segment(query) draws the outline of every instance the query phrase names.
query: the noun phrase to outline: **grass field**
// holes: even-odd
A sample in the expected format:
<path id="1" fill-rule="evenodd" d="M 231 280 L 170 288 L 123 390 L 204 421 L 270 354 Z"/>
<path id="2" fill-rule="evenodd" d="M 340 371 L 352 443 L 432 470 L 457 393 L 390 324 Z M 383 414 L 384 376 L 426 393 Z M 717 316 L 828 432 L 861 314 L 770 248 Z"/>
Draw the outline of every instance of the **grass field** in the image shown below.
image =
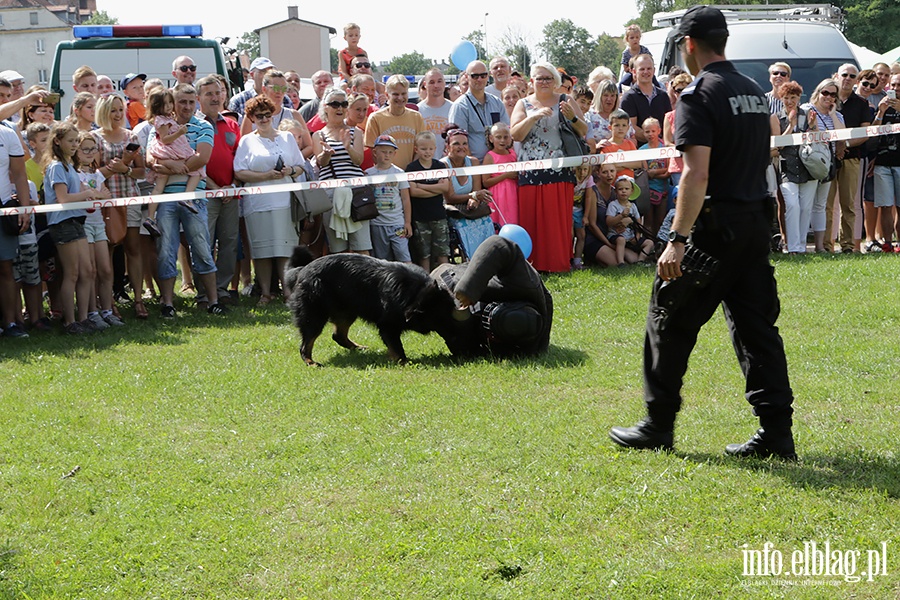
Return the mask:
<path id="1" fill-rule="evenodd" d="M 534 360 L 455 363 L 438 337 L 409 334 L 403 338 L 412 365 L 391 365 L 374 329 L 357 323 L 352 333 L 371 350 L 351 354 L 322 336 L 314 355 L 326 368 L 306 368 L 298 354 L 298 336 L 283 305 L 257 309 L 248 301 L 225 319 L 195 313 L 185 298 L 178 320 L 163 323 L 151 308 L 151 321 L 84 338 L 37 334 L 26 340 L 0 340 L 0 598 L 717 598 L 900 598 L 900 467 L 897 450 L 900 410 L 897 285 L 900 259 L 893 256 L 776 257 L 782 304 L 781 325 L 796 399 L 795 432 L 800 463 L 725 458 L 723 445 L 747 439 L 757 424 L 742 396 L 743 384 L 720 311 L 703 331 L 690 365 L 673 454 L 621 451 L 606 436 L 612 425 L 630 425 L 642 416 L 641 346 L 652 270 L 637 267 L 548 277 L 557 312 L 549 355 Z M 792 556 L 831 544 L 830 575 L 792 574 Z M 783 567 L 781 576 L 745 574 L 745 557 L 770 542 L 765 564 Z M 877 574 L 852 583 L 844 575 L 873 571 L 866 560 L 887 549 Z"/>

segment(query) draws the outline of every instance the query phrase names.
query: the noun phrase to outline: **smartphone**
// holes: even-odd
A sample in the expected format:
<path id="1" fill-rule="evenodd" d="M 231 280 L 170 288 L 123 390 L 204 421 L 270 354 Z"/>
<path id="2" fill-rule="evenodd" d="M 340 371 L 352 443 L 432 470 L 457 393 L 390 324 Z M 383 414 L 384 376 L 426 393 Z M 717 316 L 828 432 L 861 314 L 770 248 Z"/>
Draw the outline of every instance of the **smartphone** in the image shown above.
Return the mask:
<path id="1" fill-rule="evenodd" d="M 284 167 L 284 163 L 283 159 L 281 155 L 278 156 L 274 169 L 274 170 L 279 171 L 281 171 Z"/>
<path id="2" fill-rule="evenodd" d="M 896 90 L 891 89 L 889 90 L 885 90 L 885 93 L 887 97 L 893 100 L 895 100 L 897 96 L 896 95 Z"/>
<path id="3" fill-rule="evenodd" d="M 42 102 L 46 104 L 52 104 L 54 105 L 58 103 L 60 99 L 60 93 L 51 93 L 42 98 Z"/>
<path id="4" fill-rule="evenodd" d="M 129 152 L 134 152 L 138 151 L 141 147 L 139 143 L 133 142 L 126 145 L 125 150 Z"/>

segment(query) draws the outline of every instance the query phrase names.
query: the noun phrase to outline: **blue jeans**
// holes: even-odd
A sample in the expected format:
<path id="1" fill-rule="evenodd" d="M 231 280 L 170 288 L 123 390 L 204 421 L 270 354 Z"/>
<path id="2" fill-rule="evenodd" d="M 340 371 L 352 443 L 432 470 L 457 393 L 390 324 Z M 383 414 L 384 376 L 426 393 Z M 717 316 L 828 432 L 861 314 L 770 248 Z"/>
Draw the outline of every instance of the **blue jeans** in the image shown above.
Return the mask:
<path id="1" fill-rule="evenodd" d="M 183 228 L 190 250 L 193 271 L 199 275 L 216 272 L 216 267 L 211 254 L 207 221 L 207 200 L 198 198 L 194 202 L 199 212 L 195 215 L 177 202 L 166 202 L 159 205 L 156 214 L 156 220 L 162 234 L 157 242 L 158 260 L 158 275 L 160 280 L 174 279 L 177 274 L 177 255 L 180 242 L 179 223 Z"/>

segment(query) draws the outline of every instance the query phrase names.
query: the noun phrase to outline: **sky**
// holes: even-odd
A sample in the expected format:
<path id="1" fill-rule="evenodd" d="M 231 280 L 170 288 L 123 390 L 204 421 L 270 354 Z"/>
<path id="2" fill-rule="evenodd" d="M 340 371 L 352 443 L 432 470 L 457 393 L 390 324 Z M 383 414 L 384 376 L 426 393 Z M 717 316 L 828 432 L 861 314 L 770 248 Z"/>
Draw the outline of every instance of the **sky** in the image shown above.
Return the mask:
<path id="1" fill-rule="evenodd" d="M 216 10 L 209 7 L 214 3 L 177 0 L 153 0 L 149 2 L 131 2 L 98 0 L 98 10 L 104 10 L 122 24 L 132 25 L 153 24 L 203 24 L 206 38 L 231 37 L 233 46 L 242 33 L 288 19 L 288 4 L 298 5 L 300 19 L 333 27 L 338 33 L 332 39 L 332 46 L 338 50 L 345 47 L 341 28 L 351 20 L 361 26 L 360 45 L 376 63 L 389 61 L 395 56 L 416 51 L 431 59 L 447 59 L 455 45 L 472 31 L 487 28 L 487 51 L 493 55 L 493 49 L 503 34 L 512 31 L 526 38 L 534 48 L 542 40 L 542 28 L 553 19 L 568 18 L 595 36 L 604 32 L 617 36 L 622 35 L 625 23 L 639 14 L 634 0 L 609 1 L 583 4 L 579 12 L 583 17 L 572 17 L 569 10 L 553 11 L 545 9 L 552 3 L 544 2 L 545 10 L 524 9 L 525 3 L 457 0 L 447 3 L 419 3 L 428 7 L 424 12 L 407 10 L 406 14 L 398 15 L 384 9 L 387 3 L 350 1 L 339 5 L 320 1 L 304 3 L 299 0 L 256 0 L 231 6 L 219 1 Z M 514 14 L 497 9 L 498 5 L 518 7 Z M 411 3 L 400 1 L 399 5 L 404 11 Z M 614 5 L 617 9 L 614 14 L 607 9 Z M 442 11 L 441 5 L 451 7 Z"/>

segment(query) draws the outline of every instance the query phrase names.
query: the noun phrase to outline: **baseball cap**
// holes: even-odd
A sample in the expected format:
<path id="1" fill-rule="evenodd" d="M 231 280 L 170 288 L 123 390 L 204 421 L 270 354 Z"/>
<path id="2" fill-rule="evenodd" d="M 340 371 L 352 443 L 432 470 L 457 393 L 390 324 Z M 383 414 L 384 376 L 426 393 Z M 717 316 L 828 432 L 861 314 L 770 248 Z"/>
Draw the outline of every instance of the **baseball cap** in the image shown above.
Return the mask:
<path id="1" fill-rule="evenodd" d="M 380 135 L 376 140 L 373 147 L 382 146 L 387 146 L 395 148 L 393 149 L 398 149 L 395 139 L 389 135 Z"/>
<path id="2" fill-rule="evenodd" d="M 119 89 L 123 90 L 132 82 L 136 79 L 140 79 L 146 81 L 147 77 L 146 74 L 141 74 L 129 73 L 119 81 Z"/>
<path id="3" fill-rule="evenodd" d="M 14 70 L 5 70 L 0 73 L 0 78 L 5 79 L 11 83 L 18 81 L 24 81 L 25 77 L 18 72 Z"/>
<path id="4" fill-rule="evenodd" d="M 250 67 L 250 71 L 263 70 L 276 67 L 271 61 L 265 57 L 258 57 L 251 62 Z"/>
<path id="5" fill-rule="evenodd" d="M 632 185 L 632 192 L 629 197 L 629 200 L 632 201 L 637 200 L 641 195 L 641 188 L 638 186 L 633 178 L 627 175 L 622 175 L 617 177 L 614 185 L 619 183 L 621 181 L 629 181 Z"/>
<path id="6" fill-rule="evenodd" d="M 719 40 L 728 37 L 729 33 L 724 15 L 719 9 L 704 5 L 699 5 L 691 8 L 685 13 L 676 30 L 674 41 L 679 44 L 687 36 L 704 40 Z"/>

